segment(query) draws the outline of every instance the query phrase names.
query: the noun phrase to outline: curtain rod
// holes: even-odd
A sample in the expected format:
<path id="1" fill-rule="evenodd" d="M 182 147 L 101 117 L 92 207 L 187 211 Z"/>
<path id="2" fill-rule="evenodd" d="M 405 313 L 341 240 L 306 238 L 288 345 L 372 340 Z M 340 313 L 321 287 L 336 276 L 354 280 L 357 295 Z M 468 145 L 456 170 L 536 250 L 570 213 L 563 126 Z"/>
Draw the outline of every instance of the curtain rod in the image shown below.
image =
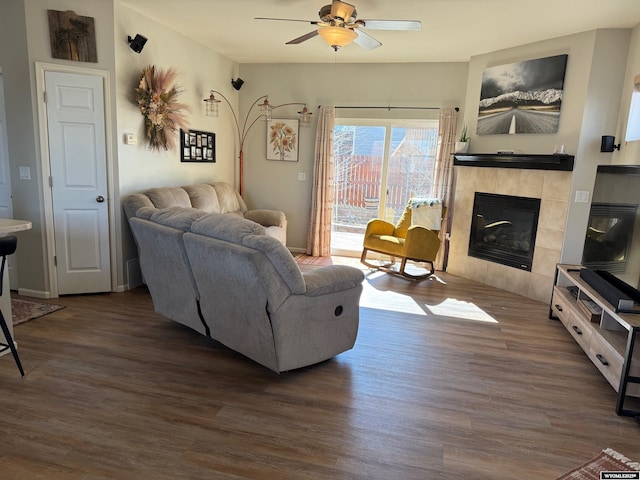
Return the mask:
<path id="1" fill-rule="evenodd" d="M 412 110 L 439 110 L 443 107 L 424 107 L 410 106 L 406 107 L 390 106 L 336 106 L 333 108 L 340 109 L 376 109 L 395 110 L 399 109 Z M 455 107 L 455 111 L 459 113 L 459 107 Z M 320 106 L 317 107 L 320 108 Z"/>

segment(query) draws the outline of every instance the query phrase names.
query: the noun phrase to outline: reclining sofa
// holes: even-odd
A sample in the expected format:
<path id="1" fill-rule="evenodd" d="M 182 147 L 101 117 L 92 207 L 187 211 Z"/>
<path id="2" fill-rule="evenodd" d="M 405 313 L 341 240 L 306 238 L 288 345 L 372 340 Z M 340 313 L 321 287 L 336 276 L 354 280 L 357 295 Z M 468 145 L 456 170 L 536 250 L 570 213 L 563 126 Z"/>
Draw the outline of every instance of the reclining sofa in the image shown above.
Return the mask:
<path id="1" fill-rule="evenodd" d="M 215 340 L 276 372 L 288 371 L 321 362 L 352 348 L 355 343 L 359 321 L 359 303 L 364 275 L 360 270 L 349 266 L 333 265 L 302 273 L 290 252 L 279 239 L 269 235 L 262 225 L 237 215 L 210 213 L 191 207 L 156 208 L 143 205 L 128 219 L 139 249 L 140 265 L 152 298 L 155 311 Z M 132 211 L 132 206 L 126 199 L 125 210 Z"/>
<path id="2" fill-rule="evenodd" d="M 131 194 L 125 199 L 124 206 L 125 212 L 128 218 L 134 217 L 137 211 L 142 207 L 148 207 L 158 209 L 173 207 L 193 208 L 208 213 L 216 213 L 227 214 L 251 220 L 264 226 L 268 235 L 275 237 L 286 245 L 286 234 L 287 220 L 283 211 L 261 209 L 249 210 L 238 191 L 226 182 L 217 182 L 210 184 L 200 184 L 177 187 L 162 187 L 152 188 L 140 193 Z"/>

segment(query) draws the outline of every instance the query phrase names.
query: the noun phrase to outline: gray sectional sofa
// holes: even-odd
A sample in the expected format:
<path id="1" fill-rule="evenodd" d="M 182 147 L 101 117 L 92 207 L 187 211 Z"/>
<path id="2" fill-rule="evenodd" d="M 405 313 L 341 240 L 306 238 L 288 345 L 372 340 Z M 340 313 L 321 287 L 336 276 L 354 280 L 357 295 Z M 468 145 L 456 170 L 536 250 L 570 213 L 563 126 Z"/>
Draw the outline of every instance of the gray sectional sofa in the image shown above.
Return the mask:
<path id="1" fill-rule="evenodd" d="M 157 312 L 216 340 L 230 348 L 277 372 L 300 368 L 326 360 L 353 347 L 357 335 L 359 319 L 359 303 L 364 275 L 359 269 L 347 266 L 333 265 L 302 273 L 290 252 L 279 239 L 268 234 L 264 226 L 240 216 L 221 213 L 210 213 L 191 207 L 158 208 L 147 206 L 135 208 L 141 198 L 133 197 L 125 200 L 130 225 L 138 246 L 141 268 Z"/>
<path id="2" fill-rule="evenodd" d="M 125 212 L 128 218 L 135 216 L 137 211 L 144 206 L 153 209 L 162 209 L 172 207 L 194 208 L 207 213 L 215 213 L 228 214 L 251 220 L 260 224 L 265 227 L 267 234 L 276 238 L 286 245 L 286 233 L 287 221 L 284 212 L 277 210 L 269 210 L 265 209 L 249 210 L 239 192 L 226 182 L 217 182 L 210 184 L 198 184 L 179 187 L 161 187 L 151 188 L 143 192 L 130 195 L 125 199 L 124 206 Z"/>

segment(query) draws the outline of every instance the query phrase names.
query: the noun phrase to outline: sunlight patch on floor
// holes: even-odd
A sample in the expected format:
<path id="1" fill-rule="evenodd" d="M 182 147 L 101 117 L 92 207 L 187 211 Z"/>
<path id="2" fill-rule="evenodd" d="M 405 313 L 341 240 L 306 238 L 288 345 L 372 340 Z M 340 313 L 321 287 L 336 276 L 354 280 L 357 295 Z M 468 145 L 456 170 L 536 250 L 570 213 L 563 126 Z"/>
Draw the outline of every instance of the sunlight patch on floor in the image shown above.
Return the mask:
<path id="1" fill-rule="evenodd" d="M 475 304 L 470 302 L 450 298 L 437 305 L 432 305 L 416 301 L 411 295 L 404 294 L 389 290 L 384 290 L 374 286 L 376 278 L 387 274 L 383 272 L 374 272 L 367 275 L 360 301 L 360 306 L 367 308 L 425 316 L 429 315 L 452 318 L 461 320 L 488 323 L 498 323 L 498 321 Z"/>
<path id="2" fill-rule="evenodd" d="M 438 305 L 425 305 L 425 308 L 432 312 L 434 315 L 450 317 L 466 320 L 483 322 L 488 323 L 498 323 L 497 320 L 473 303 L 454 299 L 448 299 Z"/>
<path id="3" fill-rule="evenodd" d="M 360 306 L 368 308 L 406 313 L 427 316 L 426 312 L 408 295 L 402 294 L 389 290 L 380 290 L 368 283 L 379 276 L 388 274 L 381 272 L 375 272 L 368 275 L 363 285 L 364 289 L 360 301 Z"/>

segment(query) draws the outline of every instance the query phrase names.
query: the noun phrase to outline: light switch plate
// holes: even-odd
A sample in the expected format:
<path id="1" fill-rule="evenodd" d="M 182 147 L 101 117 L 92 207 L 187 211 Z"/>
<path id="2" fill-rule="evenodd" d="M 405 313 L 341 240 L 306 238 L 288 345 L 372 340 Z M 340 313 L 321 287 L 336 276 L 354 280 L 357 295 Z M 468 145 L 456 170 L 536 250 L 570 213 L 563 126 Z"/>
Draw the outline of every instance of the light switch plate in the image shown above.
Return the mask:
<path id="1" fill-rule="evenodd" d="M 30 167 L 20 166 L 19 169 L 19 178 L 22 180 L 31 180 L 30 169 Z"/>
<path id="2" fill-rule="evenodd" d="M 298 180 L 301 181 L 306 181 L 306 173 L 302 172 L 299 172 L 298 175 Z"/>
<path id="3" fill-rule="evenodd" d="M 575 198 L 575 202 L 578 203 L 588 203 L 589 201 L 589 191 L 576 191 Z"/>
<path id="4" fill-rule="evenodd" d="M 125 134 L 125 144 L 130 145 L 136 145 L 137 143 L 137 136 L 134 134 L 129 133 Z"/>

